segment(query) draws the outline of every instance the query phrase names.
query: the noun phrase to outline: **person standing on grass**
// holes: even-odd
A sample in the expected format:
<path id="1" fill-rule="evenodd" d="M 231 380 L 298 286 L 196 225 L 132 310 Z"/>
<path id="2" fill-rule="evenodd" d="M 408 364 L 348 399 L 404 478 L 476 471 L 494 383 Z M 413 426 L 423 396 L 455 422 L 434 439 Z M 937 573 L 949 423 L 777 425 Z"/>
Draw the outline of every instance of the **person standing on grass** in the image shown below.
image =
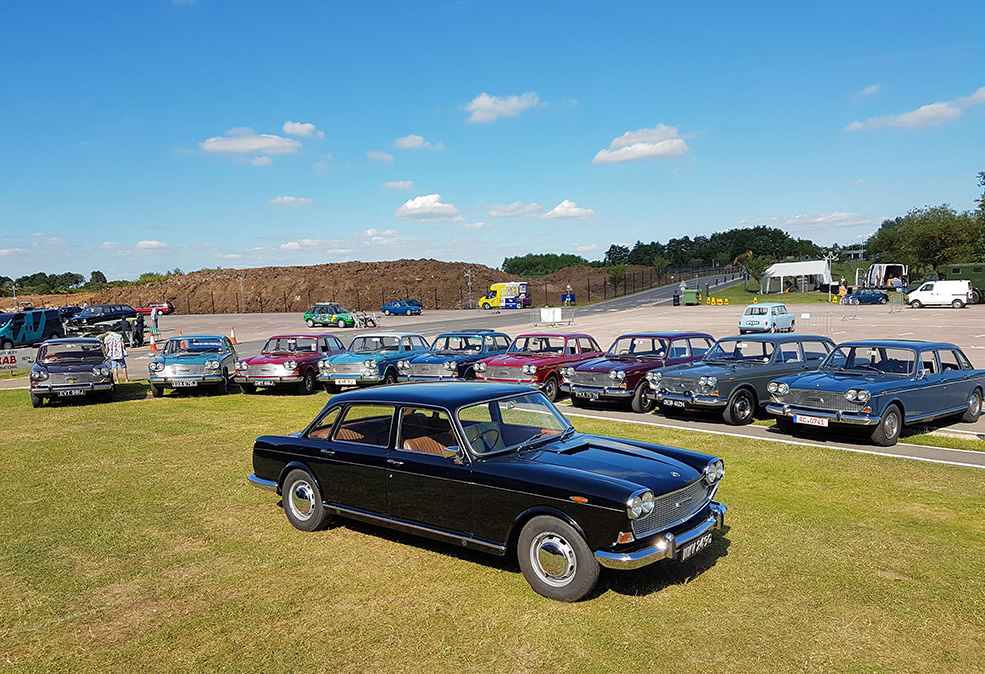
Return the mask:
<path id="1" fill-rule="evenodd" d="M 106 334 L 104 342 L 108 360 L 113 374 L 114 383 L 120 383 L 121 370 L 126 382 L 129 382 L 126 361 L 127 352 L 124 345 L 123 336 L 113 328 Z"/>

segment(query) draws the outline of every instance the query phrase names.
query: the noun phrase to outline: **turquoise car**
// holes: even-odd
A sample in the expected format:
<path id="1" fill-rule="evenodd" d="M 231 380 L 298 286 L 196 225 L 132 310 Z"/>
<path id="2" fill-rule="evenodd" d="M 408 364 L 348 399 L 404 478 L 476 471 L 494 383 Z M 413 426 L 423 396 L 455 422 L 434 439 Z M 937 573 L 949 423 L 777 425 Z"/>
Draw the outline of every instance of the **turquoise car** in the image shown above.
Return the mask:
<path id="1" fill-rule="evenodd" d="M 229 338 L 221 335 L 180 335 L 166 340 L 159 355 L 148 365 L 149 373 L 148 379 L 153 397 L 161 397 L 166 388 L 205 388 L 221 394 L 227 393 L 234 378 L 237 355 L 234 347 Z"/>
<path id="2" fill-rule="evenodd" d="M 377 384 L 391 384 L 397 381 L 399 374 L 398 363 L 412 357 L 429 352 L 429 345 L 423 336 L 417 333 L 397 332 L 380 332 L 361 335 L 354 338 L 346 352 L 326 357 L 319 362 L 319 375 L 318 380 L 324 384 L 327 391 L 336 393 L 341 387 L 362 386 L 371 386 Z"/>
<path id="3" fill-rule="evenodd" d="M 6 350 L 38 344 L 49 339 L 58 339 L 64 335 L 64 329 L 58 309 L 42 309 L 0 314 L 0 350 Z"/>

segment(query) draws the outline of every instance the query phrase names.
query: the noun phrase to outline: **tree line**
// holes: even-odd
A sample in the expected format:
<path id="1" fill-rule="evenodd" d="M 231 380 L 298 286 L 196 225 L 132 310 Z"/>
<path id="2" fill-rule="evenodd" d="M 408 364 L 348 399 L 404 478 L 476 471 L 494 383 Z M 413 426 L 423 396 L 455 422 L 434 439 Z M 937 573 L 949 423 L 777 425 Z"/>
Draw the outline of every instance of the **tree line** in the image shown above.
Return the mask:
<path id="1" fill-rule="evenodd" d="M 95 270 L 90 273 L 88 281 L 84 275 L 72 272 L 67 272 L 60 274 L 49 274 L 40 272 L 15 278 L 0 275 L 0 296 L 65 294 L 77 292 L 96 292 L 108 288 L 143 284 L 164 280 L 171 276 L 184 275 L 180 268 L 162 272 L 144 272 L 136 281 L 116 280 L 110 282 L 102 271 Z"/>

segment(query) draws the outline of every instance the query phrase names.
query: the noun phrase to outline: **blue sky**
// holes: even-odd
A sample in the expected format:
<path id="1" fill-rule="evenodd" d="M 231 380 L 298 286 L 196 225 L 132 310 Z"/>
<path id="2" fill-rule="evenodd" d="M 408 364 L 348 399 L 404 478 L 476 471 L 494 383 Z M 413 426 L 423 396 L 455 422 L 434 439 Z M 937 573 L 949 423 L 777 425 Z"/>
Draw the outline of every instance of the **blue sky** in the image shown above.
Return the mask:
<path id="1" fill-rule="evenodd" d="M 960 210 L 974 208 L 978 172 L 985 170 L 985 42 L 981 35 L 981 2 L 671 3 L 388 2 L 108 1 L 95 3 L 7 0 L 0 5 L 0 275 L 102 270 L 109 278 L 134 278 L 142 272 L 426 257 L 499 266 L 505 257 L 533 252 L 568 252 L 599 260 L 611 243 L 660 240 L 766 223 L 821 244 L 851 243 L 913 207 L 948 203 Z"/>

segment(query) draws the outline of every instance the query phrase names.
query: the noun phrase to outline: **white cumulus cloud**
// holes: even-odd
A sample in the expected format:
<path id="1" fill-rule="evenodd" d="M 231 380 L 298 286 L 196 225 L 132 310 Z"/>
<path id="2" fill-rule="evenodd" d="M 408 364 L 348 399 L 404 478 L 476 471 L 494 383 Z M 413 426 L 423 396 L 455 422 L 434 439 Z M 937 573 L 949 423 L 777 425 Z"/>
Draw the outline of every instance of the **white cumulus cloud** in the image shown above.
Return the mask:
<path id="1" fill-rule="evenodd" d="M 496 227 L 495 223 L 481 222 L 476 222 L 472 223 L 468 223 L 463 225 L 463 229 L 474 230 L 487 230 L 492 229 Z"/>
<path id="2" fill-rule="evenodd" d="M 542 217 L 547 220 L 556 219 L 587 218 L 596 215 L 594 210 L 578 207 L 573 201 L 565 200 Z"/>
<path id="3" fill-rule="evenodd" d="M 370 228 L 360 233 L 360 236 L 368 238 L 379 237 L 393 237 L 399 235 L 399 231 L 392 229 L 392 228 L 381 231 L 375 228 Z"/>
<path id="4" fill-rule="evenodd" d="M 310 123 L 303 123 L 288 121 L 284 123 L 282 130 L 285 134 L 302 137 L 311 137 L 324 138 L 324 132 L 317 130 L 314 124 Z"/>
<path id="5" fill-rule="evenodd" d="M 292 241 L 281 244 L 280 249 L 283 250 L 297 250 L 301 249 L 301 244 L 296 241 Z"/>
<path id="6" fill-rule="evenodd" d="M 653 128 L 648 128 L 627 132 L 613 140 L 608 149 L 600 150 L 592 160 L 592 164 L 638 161 L 681 156 L 689 149 L 684 139 L 679 136 L 677 127 L 659 124 Z"/>
<path id="7" fill-rule="evenodd" d="M 150 249 L 159 249 L 166 248 L 167 244 L 163 242 L 155 240 L 141 240 L 136 244 L 136 248 L 141 250 Z"/>
<path id="8" fill-rule="evenodd" d="M 391 181 L 383 183 L 383 187 L 390 189 L 399 190 L 413 190 L 414 186 L 413 182 L 409 180 L 403 180 L 399 181 Z"/>
<path id="9" fill-rule="evenodd" d="M 366 156 L 371 159 L 385 162 L 392 163 L 394 159 L 392 155 L 384 151 L 367 151 Z"/>
<path id="10" fill-rule="evenodd" d="M 264 166 L 272 164 L 273 160 L 267 156 L 259 156 L 251 159 L 249 163 L 254 166 Z"/>
<path id="11" fill-rule="evenodd" d="M 959 97 L 949 101 L 933 103 L 921 106 L 915 110 L 899 114 L 872 117 L 864 121 L 855 121 L 844 128 L 849 131 L 868 130 L 886 128 L 915 128 L 935 126 L 953 121 L 961 116 L 963 108 L 969 107 L 985 103 L 985 87 L 981 87 L 969 97 Z"/>
<path id="12" fill-rule="evenodd" d="M 444 149 L 444 144 L 441 142 L 433 144 L 425 140 L 422 136 L 415 134 L 409 134 L 408 136 L 397 138 L 394 142 L 394 146 L 401 149 L 423 150 L 436 149 Z"/>
<path id="13" fill-rule="evenodd" d="M 442 203 L 440 194 L 430 194 L 416 197 L 407 201 L 394 212 L 394 218 L 415 219 L 427 221 L 461 221 L 465 219 L 457 207 L 451 204 Z"/>
<path id="14" fill-rule="evenodd" d="M 225 136 L 212 137 L 199 144 L 200 148 L 205 152 L 224 153 L 247 153 L 288 154 L 297 152 L 302 146 L 300 141 L 269 134 L 257 134 L 253 129 L 246 127 L 240 127 L 229 130 Z"/>
<path id="15" fill-rule="evenodd" d="M 484 92 L 474 99 L 466 106 L 466 110 L 472 113 L 468 121 L 472 123 L 491 123 L 501 117 L 511 117 L 519 115 L 523 111 L 540 105 L 539 95 L 535 92 L 528 92 L 518 96 L 511 96 L 503 98 L 492 96 Z"/>
<path id="16" fill-rule="evenodd" d="M 303 206 L 310 205 L 313 203 L 312 199 L 308 198 L 289 196 L 279 196 L 266 201 L 270 205 L 293 206 Z"/>
<path id="17" fill-rule="evenodd" d="M 510 204 L 502 205 L 493 205 L 489 206 L 488 210 L 490 217 L 498 218 L 528 216 L 537 215 L 544 212 L 544 207 L 540 204 L 535 203 L 525 204 L 519 201 Z"/>

